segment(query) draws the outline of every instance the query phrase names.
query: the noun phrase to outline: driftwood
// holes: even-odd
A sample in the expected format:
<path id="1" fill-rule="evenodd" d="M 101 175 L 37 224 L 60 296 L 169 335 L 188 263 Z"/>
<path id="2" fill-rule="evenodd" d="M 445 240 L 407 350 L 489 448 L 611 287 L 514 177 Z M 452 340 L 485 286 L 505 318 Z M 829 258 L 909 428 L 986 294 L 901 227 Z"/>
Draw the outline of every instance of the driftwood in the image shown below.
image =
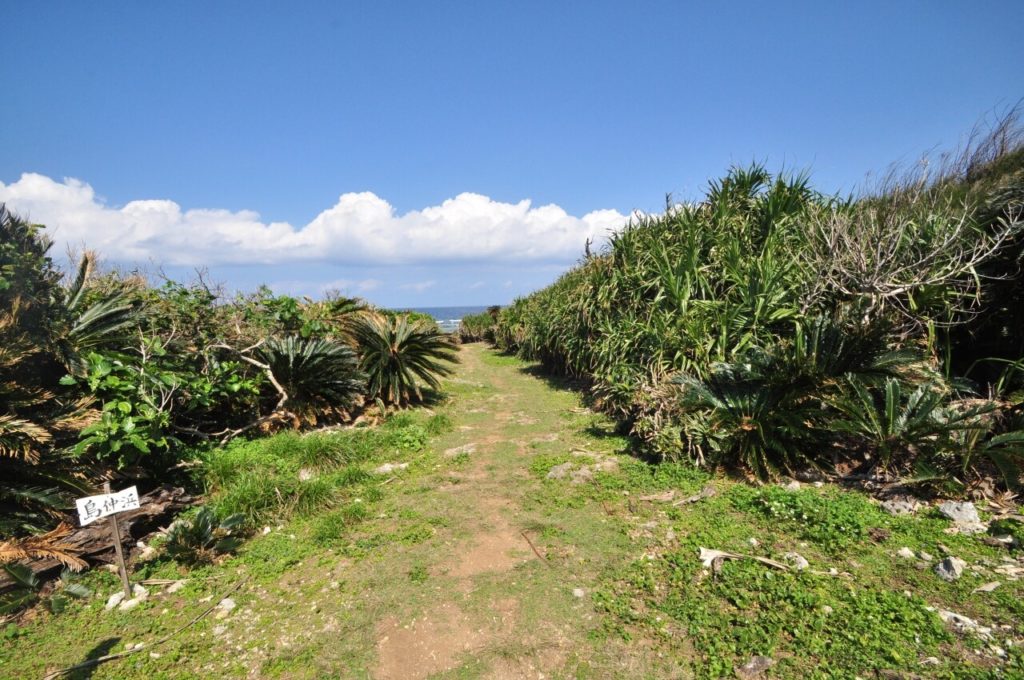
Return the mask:
<path id="1" fill-rule="evenodd" d="M 140 497 L 140 508 L 117 514 L 122 542 L 129 550 L 141 539 L 169 523 L 174 516 L 192 504 L 193 500 L 182 488 L 164 485 Z M 90 563 L 113 563 L 115 554 L 109 523 L 104 520 L 73 530 L 62 542 L 80 557 Z M 55 559 L 34 559 L 20 563 L 31 569 L 36 576 L 43 580 L 57 576 L 63 566 Z M 13 587 L 13 582 L 4 574 L 0 579 L 0 594 Z"/>

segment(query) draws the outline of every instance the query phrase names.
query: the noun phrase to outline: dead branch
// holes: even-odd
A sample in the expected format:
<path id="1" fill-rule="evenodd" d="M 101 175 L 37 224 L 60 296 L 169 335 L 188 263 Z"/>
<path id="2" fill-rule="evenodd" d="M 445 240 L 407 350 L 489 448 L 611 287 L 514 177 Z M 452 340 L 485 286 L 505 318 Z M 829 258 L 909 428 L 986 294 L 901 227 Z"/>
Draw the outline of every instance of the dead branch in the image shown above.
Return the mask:
<path id="1" fill-rule="evenodd" d="M 549 567 L 551 566 L 546 557 L 541 553 L 528 536 L 524 530 L 520 533 L 527 542 L 535 554 Z"/>
<path id="2" fill-rule="evenodd" d="M 279 395 L 279 399 L 273 410 L 269 413 L 256 419 L 245 426 L 228 431 L 221 439 L 221 443 L 223 444 L 246 432 L 269 422 L 293 415 L 283 409 L 289 398 L 288 394 L 273 374 L 270 366 L 248 355 L 252 351 L 263 344 L 263 339 L 253 345 L 241 350 L 226 344 L 220 344 L 210 345 L 211 349 L 216 348 L 225 349 L 236 353 L 239 359 L 262 370 Z"/>

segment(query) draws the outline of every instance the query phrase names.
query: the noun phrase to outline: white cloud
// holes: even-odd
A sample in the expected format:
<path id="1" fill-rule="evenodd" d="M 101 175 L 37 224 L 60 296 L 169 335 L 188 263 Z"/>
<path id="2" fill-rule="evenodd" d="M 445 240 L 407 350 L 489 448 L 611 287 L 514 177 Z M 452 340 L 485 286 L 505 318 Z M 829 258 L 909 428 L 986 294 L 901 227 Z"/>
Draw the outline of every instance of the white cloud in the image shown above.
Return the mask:
<path id="1" fill-rule="evenodd" d="M 269 287 L 276 293 L 298 296 L 305 295 L 320 297 L 329 292 L 336 291 L 344 295 L 360 295 L 379 288 L 382 282 L 374 277 L 360 280 L 346 279 L 337 279 L 326 281 L 299 279 L 276 280 L 269 283 Z"/>
<path id="2" fill-rule="evenodd" d="M 363 293 L 377 289 L 382 283 L 380 280 L 372 278 L 359 280 L 339 279 L 318 284 L 322 293 L 332 290 L 337 290 L 344 293 L 349 292 Z"/>
<path id="3" fill-rule="evenodd" d="M 439 261 L 573 261 L 581 255 L 587 238 L 601 243 L 610 231 L 621 227 L 628 218 L 614 210 L 596 210 L 580 217 L 571 216 L 555 204 L 533 207 L 529 200 L 506 204 L 478 194 L 462 193 L 437 205 L 399 215 L 388 202 L 370 192 L 342 194 L 335 205 L 322 212 L 307 225 L 297 228 L 285 222 L 264 223 L 254 210 L 183 209 L 171 200 L 136 200 L 119 207 L 107 206 L 88 184 L 74 178 L 58 182 L 43 175 L 25 172 L 17 182 L 0 185 L 0 202 L 31 220 L 46 225 L 57 242 L 96 249 L 107 259 L 123 262 L 155 261 L 171 265 L 203 265 L 245 263 L 273 264 L 302 261 L 326 261 L 359 264 L 411 263 Z"/>
<path id="4" fill-rule="evenodd" d="M 484 287 L 487 283 L 483 281 L 476 281 L 468 286 L 468 289 L 473 290 L 475 290 Z"/>
<path id="5" fill-rule="evenodd" d="M 421 293 L 430 288 L 436 285 L 436 281 L 432 280 L 410 283 L 399 286 L 401 289 L 412 290 L 418 293 Z"/>

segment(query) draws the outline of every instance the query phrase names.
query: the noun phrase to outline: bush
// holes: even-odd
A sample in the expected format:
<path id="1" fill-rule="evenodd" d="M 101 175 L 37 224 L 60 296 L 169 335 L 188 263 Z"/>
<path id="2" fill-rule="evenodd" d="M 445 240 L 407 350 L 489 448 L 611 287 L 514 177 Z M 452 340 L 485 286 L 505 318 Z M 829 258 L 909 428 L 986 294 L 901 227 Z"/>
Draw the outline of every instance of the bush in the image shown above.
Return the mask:
<path id="1" fill-rule="evenodd" d="M 244 516 L 237 514 L 220 519 L 210 507 L 202 507 L 190 518 L 179 518 L 167 529 L 167 539 L 164 547 L 168 555 L 177 561 L 190 565 L 210 563 L 219 555 L 234 551 L 242 541 L 235 533 L 244 521 Z"/>
<path id="2" fill-rule="evenodd" d="M 354 335 L 358 342 L 362 358 L 360 365 L 368 380 L 368 396 L 372 399 L 379 399 L 386 404 L 404 405 L 414 399 L 423 400 L 420 382 L 435 390 L 440 387 L 440 378 L 452 374 L 449 364 L 458 362 L 457 349 L 448 336 L 431 327 L 403 316 L 390 318 L 379 315 L 366 315 L 355 326 Z"/>
<path id="3" fill-rule="evenodd" d="M 668 205 L 661 215 L 638 215 L 555 283 L 502 309 L 493 333 L 498 347 L 542 364 L 549 371 L 587 380 L 593 406 L 610 414 L 661 457 L 687 456 L 704 465 L 724 464 L 764 478 L 795 466 L 830 464 L 834 457 L 905 471 L 926 465 L 946 476 L 998 472 L 1013 486 L 1023 470 L 1020 429 L 1010 415 L 1021 410 L 1020 313 L 1021 269 L 1024 137 L 1012 114 L 991 135 L 930 175 L 892 175 L 874 191 L 848 200 L 815 192 L 805 176 L 773 176 L 760 165 L 734 169 L 710 183 L 702 201 Z M 993 358 L 986 363 L 973 346 L 984 328 L 991 330 Z M 962 377 L 983 378 L 974 391 L 997 399 L 967 401 L 972 385 Z M 869 360 L 891 350 L 895 364 L 871 368 Z"/>
<path id="4" fill-rule="evenodd" d="M 461 342 L 495 341 L 494 328 L 497 323 L 501 307 L 494 306 L 481 313 L 464 316 L 460 321 L 457 333 Z"/>

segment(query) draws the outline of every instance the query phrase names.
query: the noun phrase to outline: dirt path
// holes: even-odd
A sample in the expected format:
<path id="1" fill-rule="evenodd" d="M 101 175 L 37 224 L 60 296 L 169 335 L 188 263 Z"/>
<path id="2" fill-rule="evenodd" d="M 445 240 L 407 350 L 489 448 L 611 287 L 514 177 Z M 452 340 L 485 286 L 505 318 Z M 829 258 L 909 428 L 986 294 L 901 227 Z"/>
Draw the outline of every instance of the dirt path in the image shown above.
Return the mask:
<path id="1" fill-rule="evenodd" d="M 460 461 L 455 469 L 438 475 L 438 484 L 415 501 L 450 520 L 434 551 L 409 557 L 425 561 L 432 589 L 380 620 L 374 628 L 377 657 L 370 674 L 381 679 L 420 678 L 442 675 L 500 678 L 549 677 L 558 673 L 572 657 L 575 666 L 582 657 L 602 656 L 586 642 L 586 631 L 597 624 L 587 596 L 594 570 L 608 555 L 590 554 L 596 548 L 607 548 L 614 535 L 592 543 L 559 541 L 568 535 L 564 525 L 602 527 L 601 509 L 559 508 L 557 499 L 543 498 L 544 480 L 530 474 L 531 461 L 537 456 L 570 450 L 602 456 L 586 447 L 595 443 L 571 425 L 583 417 L 575 396 L 552 387 L 477 344 L 463 348 L 463 363 L 453 383 L 455 432 L 443 442 L 442 460 Z M 586 522 L 567 515 L 588 514 Z"/>
<path id="2" fill-rule="evenodd" d="M 547 382 L 521 362 L 478 345 L 466 345 L 456 375 L 446 382 L 447 401 L 433 409 L 451 420 L 449 432 L 431 437 L 427 446 L 376 452 L 367 470 L 388 462 L 406 466 L 361 488 L 365 498 L 346 498 L 345 506 L 303 515 L 257 532 L 236 555 L 217 565 L 185 571 L 169 560 L 147 572 L 151 578 L 187 578 L 187 586 L 173 592 L 153 584 L 153 596 L 133 612 L 104 611 L 105 598 L 118 587 L 111 574 L 94 575 L 96 601 L 34 629 L 11 658 L 31 660 L 12 677 L 31 677 L 111 651 L 127 649 L 177 628 L 220 596 L 227 584 L 243 581 L 246 585 L 233 594 L 231 607 L 201 620 L 160 649 L 97 667 L 93 678 L 193 677 L 438 679 L 451 678 L 671 677 L 647 647 L 605 632 L 594 601 L 600 573 L 628 561 L 634 549 L 624 523 L 583 492 L 598 470 L 614 470 L 623 441 L 606 433 L 607 422 L 580 406 L 579 395 Z M 345 521 L 344 511 L 360 509 L 354 522 Z M 413 413 L 412 420 L 426 422 L 431 414 Z M 0 665 L 0 678 L 13 676 Z"/>

